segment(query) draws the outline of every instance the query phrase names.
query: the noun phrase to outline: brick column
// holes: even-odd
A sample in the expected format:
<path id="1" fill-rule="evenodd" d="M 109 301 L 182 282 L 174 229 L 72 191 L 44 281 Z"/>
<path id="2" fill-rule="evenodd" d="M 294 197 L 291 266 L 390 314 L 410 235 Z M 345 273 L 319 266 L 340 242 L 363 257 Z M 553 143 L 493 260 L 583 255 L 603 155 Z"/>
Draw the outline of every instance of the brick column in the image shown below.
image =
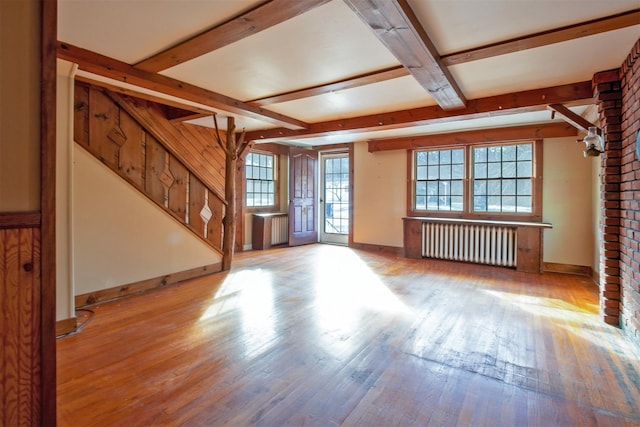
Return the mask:
<path id="1" fill-rule="evenodd" d="M 600 124 L 605 136 L 605 152 L 601 156 L 601 207 L 602 219 L 600 231 L 601 235 L 600 244 L 600 312 L 605 322 L 614 325 L 619 325 L 620 319 L 620 303 L 621 299 L 620 288 L 621 281 L 620 274 L 621 270 L 620 259 L 621 203 L 620 191 L 622 147 L 621 117 L 622 113 L 622 97 L 620 77 L 620 73 L 617 69 L 594 74 L 593 81 L 594 98 L 597 102 Z"/>
<path id="2" fill-rule="evenodd" d="M 620 310 L 620 325 L 625 331 L 636 343 L 640 344 L 640 161 L 636 154 L 636 139 L 640 130 L 640 39 L 638 39 L 625 61 L 620 68 L 620 75 L 622 98 L 621 126 L 622 130 L 622 146 L 620 195 L 621 221 L 620 248 L 620 291 L 621 295 Z"/>

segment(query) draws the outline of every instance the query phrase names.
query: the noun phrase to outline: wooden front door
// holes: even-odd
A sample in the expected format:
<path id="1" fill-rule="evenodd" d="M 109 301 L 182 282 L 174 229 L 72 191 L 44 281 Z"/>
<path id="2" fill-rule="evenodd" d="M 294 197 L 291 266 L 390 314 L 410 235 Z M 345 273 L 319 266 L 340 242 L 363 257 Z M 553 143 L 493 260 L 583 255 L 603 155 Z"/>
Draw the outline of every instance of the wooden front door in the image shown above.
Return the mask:
<path id="1" fill-rule="evenodd" d="M 290 148 L 290 192 L 289 215 L 289 245 L 294 246 L 318 242 L 317 224 L 316 195 L 317 163 L 317 152 L 313 151 L 296 148 Z"/>

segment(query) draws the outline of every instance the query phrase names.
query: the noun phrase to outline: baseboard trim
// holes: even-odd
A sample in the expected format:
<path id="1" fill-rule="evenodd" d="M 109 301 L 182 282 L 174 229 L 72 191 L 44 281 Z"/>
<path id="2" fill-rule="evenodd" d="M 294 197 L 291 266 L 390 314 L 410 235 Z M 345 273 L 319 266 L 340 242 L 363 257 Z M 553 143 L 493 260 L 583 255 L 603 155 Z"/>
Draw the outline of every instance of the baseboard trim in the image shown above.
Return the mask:
<path id="1" fill-rule="evenodd" d="M 381 245 L 354 242 L 348 246 L 355 249 L 359 249 L 372 252 L 380 252 L 395 255 L 402 256 L 405 250 L 401 247 L 397 247 Z"/>
<path id="2" fill-rule="evenodd" d="M 587 266 L 583 266 L 566 264 L 545 262 L 543 264 L 544 271 L 551 272 L 563 273 L 581 275 L 592 277 L 592 268 Z"/>
<path id="3" fill-rule="evenodd" d="M 59 336 L 73 332 L 77 329 L 77 319 L 74 317 L 67 319 L 56 321 L 56 336 L 60 337 Z"/>
<path id="4" fill-rule="evenodd" d="M 593 269 L 591 276 L 591 277 L 595 284 L 599 286 L 600 280 L 600 276 L 598 271 L 594 270 Z"/>
<path id="5" fill-rule="evenodd" d="M 222 262 L 166 275 L 141 281 L 110 288 L 89 293 L 75 296 L 75 304 L 76 308 L 80 308 L 104 302 L 118 299 L 128 296 L 172 285 L 185 280 L 204 276 L 222 271 Z"/>

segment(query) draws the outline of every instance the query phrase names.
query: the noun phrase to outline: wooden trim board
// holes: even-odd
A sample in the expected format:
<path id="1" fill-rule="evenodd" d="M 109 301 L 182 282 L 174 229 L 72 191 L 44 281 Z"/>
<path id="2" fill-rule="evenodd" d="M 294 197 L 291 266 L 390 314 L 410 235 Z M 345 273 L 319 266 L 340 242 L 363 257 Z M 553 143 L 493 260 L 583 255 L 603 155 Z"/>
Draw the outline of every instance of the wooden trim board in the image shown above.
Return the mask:
<path id="1" fill-rule="evenodd" d="M 363 250 L 371 252 L 378 252 L 385 253 L 402 256 L 404 250 L 402 247 L 398 247 L 381 245 L 365 243 L 354 242 L 348 245 L 352 248 Z"/>
<path id="2" fill-rule="evenodd" d="M 77 329 L 77 319 L 74 317 L 57 321 L 55 326 L 56 332 L 56 337 L 70 333 Z"/>
<path id="3" fill-rule="evenodd" d="M 119 286 L 75 296 L 75 305 L 76 309 L 103 302 L 119 299 L 127 296 L 173 285 L 185 280 L 200 277 L 219 272 L 222 270 L 222 263 L 213 264 L 182 271 Z"/>
<path id="4" fill-rule="evenodd" d="M 543 267 L 545 272 L 552 272 L 582 275 L 593 277 L 592 267 L 558 263 L 544 262 Z"/>
<path id="5" fill-rule="evenodd" d="M 17 212 L 13 213 L 0 213 L 0 229 L 19 228 L 39 228 L 41 224 L 41 216 L 40 212 Z"/>

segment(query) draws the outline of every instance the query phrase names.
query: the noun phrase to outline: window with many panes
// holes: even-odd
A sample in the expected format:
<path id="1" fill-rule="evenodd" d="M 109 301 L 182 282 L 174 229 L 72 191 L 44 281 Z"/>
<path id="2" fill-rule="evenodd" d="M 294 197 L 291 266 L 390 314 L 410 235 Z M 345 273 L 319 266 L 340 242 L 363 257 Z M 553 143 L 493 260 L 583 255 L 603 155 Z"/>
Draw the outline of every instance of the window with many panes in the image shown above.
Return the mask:
<path id="1" fill-rule="evenodd" d="M 412 152 L 412 192 L 410 212 L 415 215 L 432 212 L 456 214 L 460 216 L 515 216 L 532 217 L 539 214 L 540 201 L 536 200 L 535 179 L 539 173 L 535 169 L 536 146 L 541 148 L 536 142 L 482 145 L 469 145 L 444 148 L 417 150 Z"/>
<path id="2" fill-rule="evenodd" d="M 532 182 L 533 174 L 532 143 L 523 144 L 485 147 L 476 147 L 472 148 L 473 170 L 473 212 L 491 212 L 532 213 Z"/>
<path id="3" fill-rule="evenodd" d="M 323 200 L 325 205 L 323 231 L 327 233 L 348 234 L 349 224 L 349 157 L 345 155 L 333 157 L 328 155 L 323 158 L 323 166 L 322 166 L 324 186 L 324 196 Z"/>
<path id="4" fill-rule="evenodd" d="M 246 207 L 254 207 L 275 206 L 275 200 L 276 161 L 274 154 L 250 152 L 246 155 L 245 164 L 246 190 Z"/>
<path id="5" fill-rule="evenodd" d="M 415 151 L 415 210 L 463 211 L 464 149 L 447 149 L 443 150 Z"/>

